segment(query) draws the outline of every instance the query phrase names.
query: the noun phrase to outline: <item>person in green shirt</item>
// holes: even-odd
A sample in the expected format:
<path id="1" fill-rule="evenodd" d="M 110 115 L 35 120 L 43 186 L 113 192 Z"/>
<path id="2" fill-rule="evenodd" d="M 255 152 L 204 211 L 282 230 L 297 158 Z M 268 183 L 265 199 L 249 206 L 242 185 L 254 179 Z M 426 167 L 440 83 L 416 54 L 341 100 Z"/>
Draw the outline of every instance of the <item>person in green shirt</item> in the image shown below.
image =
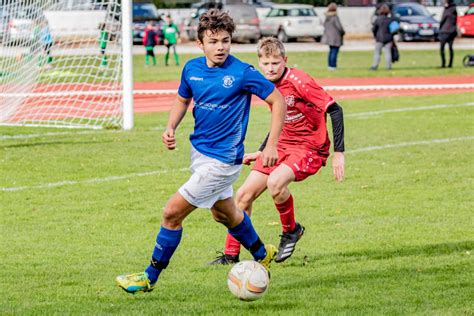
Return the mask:
<path id="1" fill-rule="evenodd" d="M 172 48 L 174 56 L 175 64 L 179 66 L 179 57 L 176 50 L 176 44 L 181 41 L 179 37 L 180 33 L 178 27 L 174 24 L 170 15 L 166 15 L 166 22 L 162 28 L 165 46 L 167 47 L 167 51 L 165 55 L 165 65 L 168 66 L 169 55 L 170 53 L 170 48 Z"/>
<path id="2" fill-rule="evenodd" d="M 109 32 L 108 32 L 106 27 L 106 23 L 100 23 L 99 27 L 100 33 L 99 40 L 98 40 L 101 53 L 102 57 L 100 66 L 102 67 L 106 67 L 107 65 L 107 57 L 105 53 L 107 45 L 109 38 Z"/>

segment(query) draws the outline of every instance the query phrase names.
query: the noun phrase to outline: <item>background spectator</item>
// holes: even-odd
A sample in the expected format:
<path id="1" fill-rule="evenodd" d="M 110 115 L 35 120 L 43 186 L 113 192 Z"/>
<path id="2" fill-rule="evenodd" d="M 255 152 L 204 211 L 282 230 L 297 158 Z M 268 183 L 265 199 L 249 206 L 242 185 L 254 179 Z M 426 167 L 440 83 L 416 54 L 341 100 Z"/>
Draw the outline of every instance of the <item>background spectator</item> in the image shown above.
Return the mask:
<path id="1" fill-rule="evenodd" d="M 327 12 L 325 13 L 326 17 L 324 24 L 324 33 L 322 39 L 322 43 L 329 45 L 328 64 L 328 69 L 333 70 L 337 69 L 337 61 L 338 53 L 340 48 L 343 44 L 343 37 L 345 32 L 338 16 L 337 15 L 337 7 L 336 3 L 330 3 L 328 6 Z"/>
<path id="2" fill-rule="evenodd" d="M 456 25 L 457 15 L 456 6 L 453 0 L 445 0 L 445 7 L 440 24 L 440 31 L 439 36 L 440 44 L 441 66 L 442 68 L 446 67 L 445 53 L 444 50 L 446 43 L 448 43 L 449 49 L 449 58 L 450 56 L 448 67 L 451 69 L 454 55 L 453 48 L 453 44 L 454 40 L 457 35 L 457 29 Z"/>
<path id="3" fill-rule="evenodd" d="M 149 65 L 149 58 L 152 57 L 153 64 L 155 67 L 156 63 L 156 58 L 154 52 L 154 48 L 159 42 L 158 33 L 155 27 L 154 23 L 150 22 L 151 23 L 148 23 L 144 33 L 143 42 L 144 47 L 145 45 L 146 52 L 145 61 L 145 65 Z"/>
<path id="4" fill-rule="evenodd" d="M 379 15 L 373 24 L 372 31 L 376 41 L 375 48 L 374 56 L 372 65 L 370 69 L 375 70 L 377 69 L 380 61 L 382 48 L 384 50 L 385 64 L 387 69 L 391 69 L 392 63 L 392 58 L 391 53 L 393 37 L 389 29 L 389 24 L 394 20 L 389 16 L 390 12 L 390 8 L 387 4 L 383 4 L 379 10 Z"/>

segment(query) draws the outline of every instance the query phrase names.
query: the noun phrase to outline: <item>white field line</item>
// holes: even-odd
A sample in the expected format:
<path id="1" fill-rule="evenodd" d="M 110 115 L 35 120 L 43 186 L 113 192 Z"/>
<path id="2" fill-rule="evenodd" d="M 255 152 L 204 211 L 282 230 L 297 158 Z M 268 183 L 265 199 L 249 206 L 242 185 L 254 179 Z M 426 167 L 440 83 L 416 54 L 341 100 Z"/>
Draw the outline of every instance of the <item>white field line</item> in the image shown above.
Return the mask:
<path id="1" fill-rule="evenodd" d="M 357 91 L 380 90 L 401 90 L 440 89 L 474 89 L 474 83 L 450 83 L 446 84 L 403 84 L 397 85 L 393 84 L 377 85 L 359 85 L 331 86 L 324 86 L 323 88 L 328 91 Z M 68 91 L 46 92 L 10 93 L 0 93 L 0 97 L 11 98 L 42 97 L 53 97 L 76 96 L 93 96 L 118 95 L 122 93 L 120 90 L 95 90 L 91 91 Z M 133 95 L 146 95 L 175 94 L 179 91 L 176 89 L 143 89 L 141 90 L 133 90 Z"/>
<path id="2" fill-rule="evenodd" d="M 409 90 L 432 89 L 474 89 L 474 83 L 459 83 L 457 84 L 424 84 L 380 85 L 346 85 L 324 86 L 324 89 L 328 91 L 356 91 L 379 90 Z M 93 91 L 68 91 L 46 92 L 10 93 L 0 93 L 0 97 L 6 97 L 11 98 L 36 96 L 34 97 L 51 97 L 74 96 L 92 96 L 115 95 L 119 95 L 123 92 L 119 90 L 95 90 Z M 133 95 L 164 95 L 175 94 L 177 93 L 177 89 L 138 89 L 133 91 Z"/>
<path id="3" fill-rule="evenodd" d="M 63 181 L 30 186 L 8 187 L 1 187 L 0 191 L 8 192 L 21 191 L 33 189 L 44 189 L 69 185 L 90 184 L 95 184 L 116 181 L 138 177 L 165 174 L 188 171 L 190 168 L 182 168 L 180 169 L 160 170 L 150 171 L 119 176 L 113 176 L 102 178 L 96 178 L 79 181 Z M 395 144 L 390 144 L 379 146 L 371 146 L 347 151 L 346 154 L 354 154 L 364 152 L 412 146 L 454 142 L 459 141 L 474 140 L 474 136 L 466 136 L 462 137 L 441 139 L 436 139 L 420 141 L 406 142 Z"/>
<path id="4" fill-rule="evenodd" d="M 372 146 L 356 149 L 346 151 L 347 154 L 353 154 L 357 153 L 373 151 L 380 150 L 405 147 L 421 145 L 428 145 L 442 143 L 446 143 L 460 141 L 470 140 L 474 140 L 474 136 L 466 136 L 462 137 L 452 138 L 440 139 L 436 139 L 421 141 L 406 142 L 395 144 L 390 144 L 378 146 Z"/>
<path id="5" fill-rule="evenodd" d="M 30 186 L 24 186 L 14 187 L 0 188 L 0 191 L 21 191 L 31 189 L 44 189 L 48 188 L 59 187 L 68 185 L 89 184 L 93 184 L 123 180 L 137 177 L 141 177 L 153 175 L 158 175 L 170 173 L 175 172 L 181 172 L 189 170 L 189 168 L 183 168 L 181 169 L 159 170 L 143 172 L 139 173 L 132 173 L 127 175 L 117 176 L 113 176 L 102 178 L 96 178 L 85 180 L 79 181 L 69 180 L 51 183 L 42 184 L 38 185 Z"/>
<path id="6" fill-rule="evenodd" d="M 416 84 L 408 85 L 410 84 L 400 85 L 359 85 L 337 86 L 325 86 L 324 89 L 330 91 L 339 91 L 356 90 L 360 91 L 367 90 L 409 90 L 432 89 L 447 89 L 474 88 L 474 83 L 463 83 L 461 84 Z"/>
<path id="7" fill-rule="evenodd" d="M 86 130 L 88 131 L 80 131 L 72 132 L 74 131 L 68 132 L 50 132 L 33 134 L 29 134 L 7 135 L 0 135 L 0 140 L 21 139 L 39 138 L 43 137 L 58 136 L 80 135 L 82 135 L 103 133 L 105 132 L 101 132 L 90 130 Z M 107 131 L 107 133 L 117 133 L 121 131 L 119 131 Z"/>
<path id="8" fill-rule="evenodd" d="M 378 90 L 409 90 L 432 89 L 463 89 L 474 88 L 474 83 L 463 83 L 459 84 L 423 84 L 389 85 L 349 85 L 327 86 L 322 87 L 327 91 L 355 91 Z M 154 95 L 169 94 L 173 94 L 177 93 L 177 89 L 152 89 L 148 90 L 134 90 L 133 95 L 144 95 L 149 94 Z"/>
<path id="9" fill-rule="evenodd" d="M 417 111 L 430 110 L 450 108 L 463 107 L 467 107 L 474 106 L 474 102 L 469 102 L 471 103 L 455 104 L 451 105 L 447 104 L 443 104 L 426 106 L 414 107 L 410 107 L 391 109 L 372 111 L 356 113 L 345 114 L 344 117 L 361 117 L 372 116 L 387 113 L 395 113 L 413 111 Z M 94 134 L 98 131 L 91 131 L 84 131 L 76 132 L 73 131 L 69 132 L 52 132 L 32 134 L 6 135 L 0 135 L 0 140 L 21 139 L 25 139 L 45 137 L 56 136 L 63 136 L 83 134 Z M 113 133 L 119 133 L 122 131 L 106 131 Z M 160 128 L 154 128 L 157 129 L 162 129 Z"/>
<path id="10" fill-rule="evenodd" d="M 450 105 L 448 104 L 444 104 L 425 106 L 413 107 L 409 107 L 393 109 L 380 110 L 364 112 L 356 113 L 351 113 L 343 116 L 348 117 L 363 117 L 377 115 L 387 113 L 395 113 L 402 112 L 419 111 L 450 108 L 465 107 L 469 107 L 474 106 L 474 102 L 468 102 L 470 103 L 454 104 Z"/>

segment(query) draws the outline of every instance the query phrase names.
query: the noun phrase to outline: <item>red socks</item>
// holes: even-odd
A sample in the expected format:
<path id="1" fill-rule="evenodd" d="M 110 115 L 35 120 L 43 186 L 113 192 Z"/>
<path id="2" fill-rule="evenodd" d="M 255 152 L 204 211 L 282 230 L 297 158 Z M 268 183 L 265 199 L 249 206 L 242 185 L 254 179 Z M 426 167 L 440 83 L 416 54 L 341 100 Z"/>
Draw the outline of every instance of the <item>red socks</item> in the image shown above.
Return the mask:
<path id="1" fill-rule="evenodd" d="M 292 232 L 296 229 L 296 223 L 294 213 L 294 209 L 293 198 L 291 194 L 290 194 L 289 198 L 284 202 L 280 204 L 275 204 L 276 207 L 280 215 L 280 219 L 283 233 Z M 231 234 L 228 233 L 226 239 L 224 253 L 228 255 L 235 256 L 240 253 L 240 244 L 238 240 L 234 238 Z"/>
<path id="2" fill-rule="evenodd" d="M 240 251 L 240 242 L 236 239 L 229 233 L 228 233 L 226 237 L 225 247 L 224 250 L 224 254 L 234 256 L 239 255 Z"/>
<path id="3" fill-rule="evenodd" d="M 275 205 L 278 210 L 280 214 L 280 220 L 282 225 L 282 229 L 283 233 L 292 232 L 295 230 L 296 226 L 295 218 L 294 213 L 294 207 L 292 195 L 290 194 L 289 198 L 284 202 L 280 204 L 275 204 Z"/>

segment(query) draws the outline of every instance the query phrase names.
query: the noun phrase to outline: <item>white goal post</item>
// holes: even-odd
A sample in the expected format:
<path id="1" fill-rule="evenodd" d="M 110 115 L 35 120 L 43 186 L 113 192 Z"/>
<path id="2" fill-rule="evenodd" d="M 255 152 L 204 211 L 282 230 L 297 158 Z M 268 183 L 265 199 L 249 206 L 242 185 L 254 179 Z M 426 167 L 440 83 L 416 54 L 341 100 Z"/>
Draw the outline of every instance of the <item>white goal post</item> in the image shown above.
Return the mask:
<path id="1" fill-rule="evenodd" d="M 0 5 L 0 125 L 12 125 L 75 128 L 114 128 L 131 129 L 133 125 L 133 80 L 132 57 L 132 0 L 1 0 Z"/>

